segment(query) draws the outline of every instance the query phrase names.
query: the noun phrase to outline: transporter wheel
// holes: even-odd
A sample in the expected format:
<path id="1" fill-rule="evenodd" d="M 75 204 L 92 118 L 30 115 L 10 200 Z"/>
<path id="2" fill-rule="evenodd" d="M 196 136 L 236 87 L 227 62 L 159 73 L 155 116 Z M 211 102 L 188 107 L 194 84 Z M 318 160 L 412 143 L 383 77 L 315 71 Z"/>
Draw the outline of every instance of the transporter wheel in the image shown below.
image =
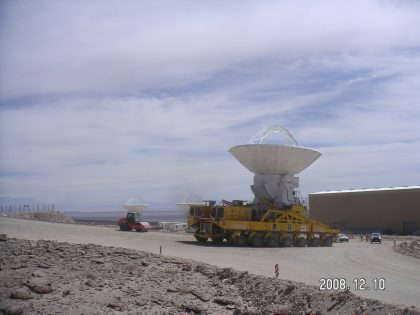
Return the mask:
<path id="1" fill-rule="evenodd" d="M 280 245 L 283 247 L 290 247 L 292 244 L 292 239 L 290 237 L 286 237 L 282 239 L 281 238 Z"/>
<path id="2" fill-rule="evenodd" d="M 240 247 L 242 247 L 247 246 L 247 238 L 246 240 L 245 236 L 241 235 L 237 237 L 234 241 L 234 245 Z"/>
<path id="3" fill-rule="evenodd" d="M 119 225 L 121 231 L 128 231 L 128 225 L 125 223 Z"/>
<path id="4" fill-rule="evenodd" d="M 315 238 L 311 238 L 308 243 L 308 246 L 312 247 L 316 247 L 320 246 L 320 239 L 317 237 L 313 237 Z"/>
<path id="5" fill-rule="evenodd" d="M 213 237 L 212 240 L 213 243 L 218 244 L 222 244 L 223 242 L 223 237 Z"/>
<path id="6" fill-rule="evenodd" d="M 279 240 L 278 236 L 274 235 L 271 236 L 266 240 L 265 245 L 268 247 L 278 247 L 279 245 Z"/>
<path id="7" fill-rule="evenodd" d="M 264 241 L 262 236 L 259 234 L 257 234 L 250 238 L 249 241 L 250 246 L 257 247 L 262 247 L 264 245 Z"/>
<path id="8" fill-rule="evenodd" d="M 208 238 L 205 237 L 195 236 L 196 240 L 201 243 L 203 243 L 207 242 Z"/>
<path id="9" fill-rule="evenodd" d="M 322 241 L 321 246 L 327 247 L 331 247 L 333 243 L 333 241 L 332 237 L 327 237 Z"/>
<path id="10" fill-rule="evenodd" d="M 230 243 L 234 242 L 233 241 L 232 237 L 232 233 L 231 232 L 227 232 L 229 233 L 226 233 L 225 237 L 227 242 Z"/>
<path id="11" fill-rule="evenodd" d="M 306 245 L 306 239 L 302 237 L 300 237 L 296 239 L 295 240 L 294 246 L 297 247 L 305 247 Z"/>

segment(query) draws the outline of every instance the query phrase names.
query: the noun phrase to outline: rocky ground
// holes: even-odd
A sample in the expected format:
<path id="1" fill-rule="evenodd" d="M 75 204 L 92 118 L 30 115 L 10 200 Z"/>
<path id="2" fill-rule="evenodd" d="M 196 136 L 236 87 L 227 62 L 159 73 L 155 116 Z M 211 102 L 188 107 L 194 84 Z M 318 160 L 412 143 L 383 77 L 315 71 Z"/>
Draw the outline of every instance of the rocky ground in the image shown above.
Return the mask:
<path id="1" fill-rule="evenodd" d="M 5 314 L 237 314 L 420 314 L 414 307 L 400 307 L 358 297 L 347 291 L 335 292 L 320 292 L 317 288 L 299 283 L 287 281 L 219 268 L 209 265 L 188 260 L 177 259 L 139 251 L 90 244 L 79 245 L 49 241 L 32 241 L 12 239 L 3 236 L 0 245 L 0 310 Z"/>
<path id="2" fill-rule="evenodd" d="M 14 218 L 27 219 L 43 221 L 51 222 L 64 223 L 75 223 L 75 221 L 69 217 L 62 213 L 55 211 L 50 212 L 42 211 L 35 211 L 29 212 L 31 211 L 25 212 L 13 211 L 11 212 L 3 213 L 5 216 Z"/>
<path id="3" fill-rule="evenodd" d="M 418 258 L 420 258 L 420 240 L 416 239 L 415 239 L 411 241 L 405 241 L 398 244 L 395 249 L 399 253 L 411 256 Z"/>

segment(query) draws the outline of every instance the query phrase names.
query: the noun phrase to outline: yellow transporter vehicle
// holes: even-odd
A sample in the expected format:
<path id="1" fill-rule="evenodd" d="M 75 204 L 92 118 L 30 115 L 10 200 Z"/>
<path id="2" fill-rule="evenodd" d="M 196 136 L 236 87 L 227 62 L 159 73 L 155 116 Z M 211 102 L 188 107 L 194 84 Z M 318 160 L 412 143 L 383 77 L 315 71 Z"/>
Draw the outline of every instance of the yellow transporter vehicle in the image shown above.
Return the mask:
<path id="1" fill-rule="evenodd" d="M 298 204 L 291 205 L 287 207 L 279 208 L 273 204 L 246 205 L 243 201 L 234 200 L 233 202 L 228 202 L 224 201 L 221 205 L 216 205 L 215 202 L 207 202 L 206 205 L 191 205 L 188 220 L 188 226 L 195 229 L 194 237 L 200 242 L 205 242 L 210 239 L 215 243 L 221 243 L 225 240 L 236 246 L 244 246 L 248 245 L 257 247 L 262 246 L 275 247 L 282 246 L 286 247 L 293 246 L 300 247 L 309 246 L 313 247 L 322 246 L 332 246 L 334 237 L 339 233 L 339 230 L 331 228 L 327 225 L 311 219 L 305 215 L 305 206 Z"/>
<path id="2" fill-rule="evenodd" d="M 255 197 L 253 204 L 246 205 L 243 201 L 223 202 L 220 206 L 213 202 L 209 202 L 205 205 L 191 205 L 188 220 L 189 226 L 195 229 L 195 237 L 200 242 L 204 242 L 210 239 L 217 244 L 226 240 L 237 246 L 249 245 L 254 246 L 295 246 L 299 247 L 310 246 L 331 246 L 335 237 L 339 231 L 307 217 L 298 193 L 299 179 L 296 175 L 305 169 L 317 159 L 322 154 L 316 150 L 301 146 L 297 142 L 287 129 L 280 125 L 270 125 L 260 131 L 245 144 L 234 146 L 229 151 L 244 167 L 254 174 L 253 183 L 250 187 Z M 281 135 L 280 139 L 272 143 L 265 143 L 271 134 Z"/>

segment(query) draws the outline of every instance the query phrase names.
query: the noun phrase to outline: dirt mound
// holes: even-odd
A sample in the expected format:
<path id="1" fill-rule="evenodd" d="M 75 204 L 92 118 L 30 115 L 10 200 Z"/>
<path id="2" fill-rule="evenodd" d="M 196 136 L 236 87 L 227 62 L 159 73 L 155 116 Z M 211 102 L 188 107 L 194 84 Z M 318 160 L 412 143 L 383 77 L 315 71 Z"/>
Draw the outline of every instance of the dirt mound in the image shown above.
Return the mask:
<path id="1" fill-rule="evenodd" d="M 178 259 L 132 250 L 88 244 L 78 245 L 48 241 L 32 241 L 9 239 L 0 243 L 0 309 L 5 314 L 169 314 L 361 314 L 420 314 L 417 309 L 384 304 L 378 301 L 358 297 L 347 291 L 325 293 L 312 286 L 234 271 L 228 268 L 224 269 L 188 260 Z"/>
<path id="2" fill-rule="evenodd" d="M 404 242 L 401 243 L 396 246 L 395 250 L 400 253 L 418 258 L 420 258 L 420 240 L 415 239 L 415 240 Z"/>
<path id="3" fill-rule="evenodd" d="M 75 223 L 75 221 L 62 213 L 55 211 L 53 212 L 35 211 L 33 212 L 11 212 L 7 214 L 6 215 L 6 216 L 14 218 L 27 219 L 43 221 L 51 222 L 64 223 Z"/>

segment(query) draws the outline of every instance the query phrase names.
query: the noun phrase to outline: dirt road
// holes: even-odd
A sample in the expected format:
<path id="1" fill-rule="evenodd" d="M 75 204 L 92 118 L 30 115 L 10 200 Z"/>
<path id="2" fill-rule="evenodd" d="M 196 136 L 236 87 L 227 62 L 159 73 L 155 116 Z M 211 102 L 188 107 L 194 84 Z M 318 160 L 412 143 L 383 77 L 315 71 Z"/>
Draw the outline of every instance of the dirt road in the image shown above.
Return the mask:
<path id="1" fill-rule="evenodd" d="M 361 296 L 380 300 L 389 303 L 420 306 L 420 260 L 416 258 L 402 255 L 392 251 L 393 241 L 386 241 L 381 244 L 362 243 L 358 240 L 352 240 L 348 243 L 336 244 L 330 248 L 238 248 L 226 246 L 198 245 L 192 235 L 180 233 L 146 232 L 148 233 L 121 232 L 113 228 L 67 224 L 62 224 L 14 219 L 0 217 L 0 233 L 7 233 L 9 237 L 37 240 L 42 239 L 64 241 L 72 243 L 91 243 L 112 246 L 117 246 L 159 253 L 160 245 L 164 255 L 193 259 L 223 267 L 230 267 L 256 274 L 274 276 L 274 265 L 279 263 L 279 277 L 314 285 L 320 285 L 320 278 L 345 278 L 347 286 L 355 293 Z M 366 287 L 370 290 L 360 291 L 355 290 L 354 278 L 366 280 Z M 373 280 L 380 278 L 385 279 L 385 290 L 375 290 Z"/>

